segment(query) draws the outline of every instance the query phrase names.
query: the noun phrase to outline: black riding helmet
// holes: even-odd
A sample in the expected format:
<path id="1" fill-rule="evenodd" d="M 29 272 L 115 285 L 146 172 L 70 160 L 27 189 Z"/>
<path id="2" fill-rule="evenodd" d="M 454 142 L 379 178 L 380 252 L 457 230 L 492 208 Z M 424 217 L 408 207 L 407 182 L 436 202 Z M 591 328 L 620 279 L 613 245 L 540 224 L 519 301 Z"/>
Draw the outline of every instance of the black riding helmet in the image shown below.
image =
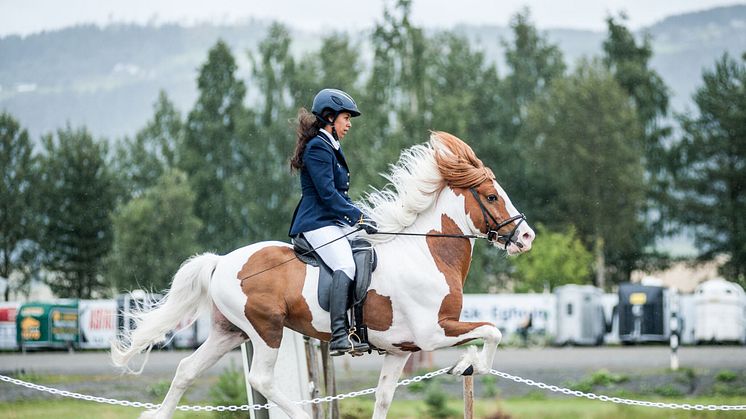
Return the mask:
<path id="1" fill-rule="evenodd" d="M 352 118 L 361 115 L 353 98 L 348 94 L 343 91 L 336 89 L 331 89 L 327 88 L 318 92 L 314 98 L 311 111 L 320 121 L 329 124 L 328 120 L 323 117 L 327 110 L 332 110 L 333 122 L 341 112 L 349 112 Z"/>

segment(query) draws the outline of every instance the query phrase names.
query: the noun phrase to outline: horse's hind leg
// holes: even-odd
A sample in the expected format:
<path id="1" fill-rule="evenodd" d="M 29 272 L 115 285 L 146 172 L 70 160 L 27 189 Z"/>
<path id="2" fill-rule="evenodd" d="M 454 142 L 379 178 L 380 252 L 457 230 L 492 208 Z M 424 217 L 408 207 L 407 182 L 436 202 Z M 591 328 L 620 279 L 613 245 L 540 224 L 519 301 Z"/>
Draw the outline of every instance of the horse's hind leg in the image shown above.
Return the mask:
<path id="1" fill-rule="evenodd" d="M 384 358 L 378 385 L 376 391 L 376 402 L 373 417 L 375 419 L 385 419 L 396 389 L 397 382 L 410 355 L 409 353 L 401 354 L 397 354 L 387 353 Z"/>
<path id="2" fill-rule="evenodd" d="M 156 410 L 142 413 L 141 418 L 170 418 L 183 394 L 198 376 L 216 362 L 225 354 L 239 345 L 246 340 L 246 336 L 239 330 L 228 326 L 217 310 L 213 310 L 213 316 L 220 316 L 221 319 L 214 320 L 213 328 L 207 340 L 191 355 L 185 358 L 180 362 L 168 392 L 160 407 Z"/>
<path id="3" fill-rule="evenodd" d="M 263 394 L 268 400 L 273 402 L 292 419 L 310 419 L 310 416 L 297 404 L 280 392 L 275 383 L 274 369 L 279 351 L 279 349 L 269 347 L 260 339 L 252 339 L 253 345 L 253 356 L 248 377 L 249 382 L 252 388 Z"/>

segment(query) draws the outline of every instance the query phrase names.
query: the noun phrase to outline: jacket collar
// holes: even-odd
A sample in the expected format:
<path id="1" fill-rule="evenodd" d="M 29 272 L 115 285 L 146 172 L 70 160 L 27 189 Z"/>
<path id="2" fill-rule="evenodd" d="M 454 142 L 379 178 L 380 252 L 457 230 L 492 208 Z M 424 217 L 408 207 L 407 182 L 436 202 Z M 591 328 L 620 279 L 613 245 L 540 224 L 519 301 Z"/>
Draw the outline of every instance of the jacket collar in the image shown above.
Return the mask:
<path id="1" fill-rule="evenodd" d="M 349 168 L 346 162 L 346 159 L 342 150 L 341 144 L 332 137 L 328 132 L 323 129 L 320 129 L 318 136 L 322 141 L 332 148 L 332 150 L 336 155 L 340 163 L 349 171 Z M 337 147 L 334 146 L 336 141 Z"/>

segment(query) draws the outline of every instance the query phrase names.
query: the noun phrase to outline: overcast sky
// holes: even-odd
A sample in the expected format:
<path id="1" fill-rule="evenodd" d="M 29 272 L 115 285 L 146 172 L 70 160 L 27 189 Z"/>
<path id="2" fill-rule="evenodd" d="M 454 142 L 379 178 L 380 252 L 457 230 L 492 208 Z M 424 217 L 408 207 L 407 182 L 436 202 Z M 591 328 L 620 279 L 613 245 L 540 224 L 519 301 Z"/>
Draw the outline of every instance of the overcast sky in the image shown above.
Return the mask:
<path id="1" fill-rule="evenodd" d="M 295 27 L 306 29 L 329 27 L 345 30 L 371 27 L 382 14 L 384 1 L 274 0 L 265 1 L 244 0 L 0 0 L 0 36 L 11 34 L 25 35 L 45 30 L 56 29 L 80 23 L 92 23 L 129 22 L 148 23 L 180 22 L 186 24 L 207 21 L 233 22 L 251 17 L 279 20 Z M 461 23 L 507 25 L 510 16 L 526 5 L 530 8 L 534 21 L 541 30 L 555 27 L 601 30 L 605 29 L 604 18 L 610 14 L 624 11 L 628 14 L 630 27 L 636 29 L 649 25 L 667 16 L 719 6 L 744 3 L 734 0 L 524 0 L 415 0 L 413 6 L 413 19 L 418 25 L 448 27 Z"/>

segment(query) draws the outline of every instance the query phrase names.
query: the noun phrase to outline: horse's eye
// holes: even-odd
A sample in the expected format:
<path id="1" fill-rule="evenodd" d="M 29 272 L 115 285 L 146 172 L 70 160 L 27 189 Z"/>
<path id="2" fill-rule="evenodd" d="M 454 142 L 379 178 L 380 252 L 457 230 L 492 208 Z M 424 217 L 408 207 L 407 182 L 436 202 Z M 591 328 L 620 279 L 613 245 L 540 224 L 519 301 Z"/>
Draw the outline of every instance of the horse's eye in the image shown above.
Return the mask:
<path id="1" fill-rule="evenodd" d="M 492 194 L 488 196 L 487 199 L 489 202 L 493 202 L 497 201 L 498 197 L 496 195 Z"/>

